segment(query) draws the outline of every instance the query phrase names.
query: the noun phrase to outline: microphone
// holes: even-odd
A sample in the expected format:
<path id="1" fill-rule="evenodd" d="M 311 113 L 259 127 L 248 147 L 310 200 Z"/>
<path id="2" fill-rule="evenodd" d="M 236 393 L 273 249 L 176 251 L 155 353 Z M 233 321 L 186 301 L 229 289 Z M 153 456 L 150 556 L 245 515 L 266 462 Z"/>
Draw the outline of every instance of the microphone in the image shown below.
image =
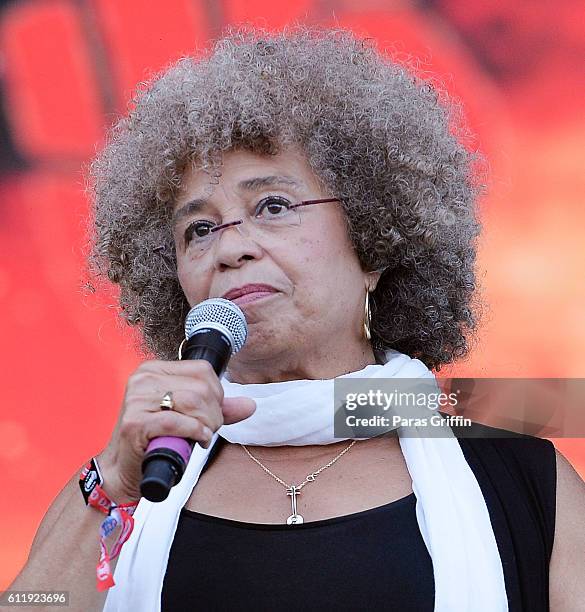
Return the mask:
<path id="1" fill-rule="evenodd" d="M 202 359 L 210 362 L 219 379 L 224 374 L 231 356 L 242 348 L 247 338 L 247 323 L 242 311 L 235 303 L 223 298 L 211 298 L 196 305 L 188 313 L 185 323 L 185 338 L 179 349 L 179 359 Z M 141 495 L 152 502 L 160 502 L 167 498 L 171 488 L 181 480 L 193 448 L 194 440 L 170 436 L 163 436 L 150 440 L 142 465 L 143 477 L 140 486 Z"/>

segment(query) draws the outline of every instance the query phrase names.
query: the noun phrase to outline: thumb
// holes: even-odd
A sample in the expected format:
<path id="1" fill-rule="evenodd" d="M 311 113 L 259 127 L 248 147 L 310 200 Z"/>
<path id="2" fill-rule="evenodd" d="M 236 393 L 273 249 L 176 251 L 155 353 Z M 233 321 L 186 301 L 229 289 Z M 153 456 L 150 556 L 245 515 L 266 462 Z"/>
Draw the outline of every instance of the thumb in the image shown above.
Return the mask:
<path id="1" fill-rule="evenodd" d="M 256 408 L 256 404 L 253 399 L 245 397 L 233 397 L 229 398 L 224 398 L 221 405 L 225 425 L 227 425 L 238 422 L 247 418 L 255 412 Z"/>

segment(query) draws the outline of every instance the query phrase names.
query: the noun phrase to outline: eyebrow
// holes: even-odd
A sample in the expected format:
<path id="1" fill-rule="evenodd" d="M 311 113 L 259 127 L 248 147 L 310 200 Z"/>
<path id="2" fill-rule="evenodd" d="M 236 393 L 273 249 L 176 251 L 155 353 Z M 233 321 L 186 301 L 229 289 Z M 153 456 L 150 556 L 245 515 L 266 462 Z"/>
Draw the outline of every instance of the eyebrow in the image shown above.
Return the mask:
<path id="1" fill-rule="evenodd" d="M 301 182 L 290 177 L 277 175 L 271 175 L 269 176 L 249 178 L 239 182 L 237 188 L 243 191 L 257 191 L 264 188 L 279 185 L 285 185 L 291 187 L 296 190 L 303 185 Z M 178 222 L 187 217 L 200 211 L 208 205 L 208 200 L 204 198 L 197 198 L 190 201 L 174 212 L 172 219 L 172 225 L 175 226 Z"/>

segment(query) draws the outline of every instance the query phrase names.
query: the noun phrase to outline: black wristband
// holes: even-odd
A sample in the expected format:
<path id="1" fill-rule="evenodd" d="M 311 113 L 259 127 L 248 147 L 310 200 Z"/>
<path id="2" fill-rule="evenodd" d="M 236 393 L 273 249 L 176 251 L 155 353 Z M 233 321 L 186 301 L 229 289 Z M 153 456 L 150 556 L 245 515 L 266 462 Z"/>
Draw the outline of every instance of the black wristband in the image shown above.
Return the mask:
<path id="1" fill-rule="evenodd" d="M 103 484 L 103 480 L 97 461 L 94 456 L 84 468 L 80 475 L 79 484 L 80 488 L 86 504 L 88 505 L 89 496 L 97 485 L 101 486 Z"/>

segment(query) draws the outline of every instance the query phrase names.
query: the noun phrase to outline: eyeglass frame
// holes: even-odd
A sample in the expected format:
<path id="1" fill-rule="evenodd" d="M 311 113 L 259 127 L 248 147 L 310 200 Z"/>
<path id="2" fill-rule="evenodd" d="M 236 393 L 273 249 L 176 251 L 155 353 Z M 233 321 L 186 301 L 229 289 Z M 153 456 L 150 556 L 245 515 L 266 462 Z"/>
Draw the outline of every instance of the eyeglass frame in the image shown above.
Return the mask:
<path id="1" fill-rule="evenodd" d="M 322 198 L 316 199 L 304 200 L 296 204 L 289 206 L 288 211 L 293 210 L 305 206 L 323 203 L 340 202 L 342 201 L 338 198 Z M 215 227 L 210 228 L 209 233 L 215 233 L 222 230 L 232 226 L 236 226 L 244 223 L 245 219 L 239 219 L 233 221 L 214 226 Z M 200 252 L 204 253 L 208 251 L 208 249 L 202 249 Z"/>
<path id="2" fill-rule="evenodd" d="M 327 198 L 325 199 L 319 199 L 305 200 L 300 202 L 300 203 L 289 206 L 288 210 L 292 210 L 304 206 L 322 203 L 337 202 L 342 201 L 338 198 Z M 233 225 L 238 225 L 243 223 L 245 219 L 241 219 L 222 224 L 215 226 L 210 229 L 210 233 L 219 231 L 225 228 L 229 227 Z"/>

